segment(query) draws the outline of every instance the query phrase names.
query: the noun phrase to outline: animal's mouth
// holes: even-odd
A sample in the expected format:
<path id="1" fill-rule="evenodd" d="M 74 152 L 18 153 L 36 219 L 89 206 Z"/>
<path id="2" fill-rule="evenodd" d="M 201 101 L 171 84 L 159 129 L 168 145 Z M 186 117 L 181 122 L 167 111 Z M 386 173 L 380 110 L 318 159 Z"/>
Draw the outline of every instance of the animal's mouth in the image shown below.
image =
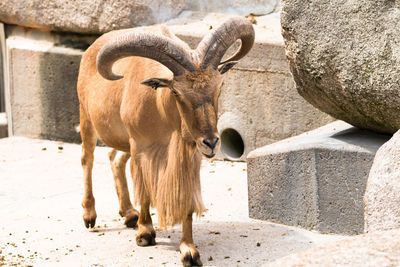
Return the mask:
<path id="1" fill-rule="evenodd" d="M 207 154 L 203 153 L 203 155 L 207 158 L 213 158 L 216 154 L 215 153 L 209 154 Z"/>
<path id="2" fill-rule="evenodd" d="M 197 147 L 198 149 L 201 153 L 203 155 L 207 158 L 210 159 L 214 157 L 217 153 L 219 147 L 217 146 L 216 148 L 212 149 L 208 148 L 201 144 L 197 143 Z"/>

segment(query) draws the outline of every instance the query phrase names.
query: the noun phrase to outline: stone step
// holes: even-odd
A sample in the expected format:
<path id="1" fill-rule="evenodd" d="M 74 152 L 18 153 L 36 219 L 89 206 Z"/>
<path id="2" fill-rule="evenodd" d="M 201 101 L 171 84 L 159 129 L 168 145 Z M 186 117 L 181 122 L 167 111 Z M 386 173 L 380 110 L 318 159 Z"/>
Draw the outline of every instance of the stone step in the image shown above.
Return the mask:
<path id="1" fill-rule="evenodd" d="M 298 95 L 287 62 L 282 38 L 280 31 L 279 14 L 252 18 L 256 34 L 256 42 L 249 54 L 232 70 L 226 74 L 219 105 L 219 121 L 218 128 L 222 136 L 222 152 L 217 156 L 221 159 L 245 160 L 248 152 L 256 148 L 315 128 L 332 121 L 332 118 L 314 108 Z M 12 126 L 12 134 L 27 137 L 79 142 L 79 135 L 76 130 L 79 123 L 79 112 L 76 91 L 76 82 L 80 58 L 84 50 L 96 37 L 73 34 L 59 34 L 14 26 L 6 25 L 8 65 L 10 81 L 9 85 L 10 97 L 7 101 L 10 108 L 9 122 Z M 195 48 L 200 39 L 211 30 L 231 16 L 213 13 L 183 12 L 180 17 L 167 23 L 176 34 Z"/>
<path id="2" fill-rule="evenodd" d="M 391 136 L 379 134 L 355 128 L 344 122 L 338 121 L 317 129 L 252 151 L 248 157 L 248 181 L 249 213 L 251 218 L 267 220 L 314 230 L 324 233 L 349 234 L 358 234 L 363 232 L 364 224 L 364 211 L 363 198 L 370 169 L 376 152 L 382 144 L 389 140 Z"/>

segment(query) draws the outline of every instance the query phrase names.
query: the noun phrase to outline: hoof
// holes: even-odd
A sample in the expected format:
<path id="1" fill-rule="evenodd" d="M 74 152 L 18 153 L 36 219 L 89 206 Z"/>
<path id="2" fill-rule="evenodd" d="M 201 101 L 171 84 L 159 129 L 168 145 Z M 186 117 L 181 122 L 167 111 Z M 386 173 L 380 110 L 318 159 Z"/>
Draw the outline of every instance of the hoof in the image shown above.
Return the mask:
<path id="1" fill-rule="evenodd" d="M 136 242 L 138 246 L 151 246 L 156 244 L 155 239 L 155 232 L 153 233 L 148 233 L 138 234 L 136 238 Z"/>
<path id="2" fill-rule="evenodd" d="M 125 220 L 124 224 L 129 228 L 135 228 L 137 226 L 138 216 L 139 215 L 135 215 L 131 216 L 127 216 L 125 219 Z"/>
<path id="3" fill-rule="evenodd" d="M 130 209 L 125 212 L 119 212 L 121 216 L 125 218 L 125 222 L 123 223 L 129 228 L 135 228 L 137 225 L 137 223 L 139 215 L 138 211 L 134 209 Z"/>
<path id="4" fill-rule="evenodd" d="M 93 228 L 95 226 L 96 218 L 95 216 L 95 218 L 87 219 L 84 218 L 84 223 L 86 228 Z"/>
<path id="5" fill-rule="evenodd" d="M 86 228 L 93 228 L 95 225 L 96 220 L 97 216 L 97 215 L 94 209 L 90 211 L 84 211 L 84 213 L 83 217 L 84 223 Z"/>
<path id="6" fill-rule="evenodd" d="M 201 266 L 203 265 L 200 259 L 200 255 L 197 253 L 196 252 L 193 256 L 189 253 L 191 252 L 187 252 L 181 259 L 183 266 L 188 267 L 197 266 Z"/>

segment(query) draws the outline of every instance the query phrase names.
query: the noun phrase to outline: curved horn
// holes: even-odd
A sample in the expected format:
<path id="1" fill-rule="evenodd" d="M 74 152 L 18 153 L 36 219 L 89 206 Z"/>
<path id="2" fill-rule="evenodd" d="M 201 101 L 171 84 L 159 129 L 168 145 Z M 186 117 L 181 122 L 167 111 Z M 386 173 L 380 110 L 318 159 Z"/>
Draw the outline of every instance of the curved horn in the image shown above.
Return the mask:
<path id="1" fill-rule="evenodd" d="M 129 32 L 115 37 L 108 41 L 99 51 L 96 62 L 98 71 L 103 77 L 109 80 L 117 80 L 123 78 L 123 76 L 114 74 L 112 71 L 112 64 L 119 59 L 130 56 L 139 56 L 149 58 L 159 62 L 168 68 L 177 76 L 182 75 L 186 70 L 192 72 L 195 70 L 195 66 L 188 51 L 182 48 L 180 44 L 173 40 L 164 36 L 151 33 L 135 32 Z"/>
<path id="2" fill-rule="evenodd" d="M 242 58 L 249 52 L 253 45 L 255 36 L 254 30 L 252 24 L 247 19 L 240 17 L 236 17 L 228 20 L 216 29 L 205 36 L 198 46 L 196 50 L 199 54 L 202 63 L 201 64 L 203 69 L 205 69 L 210 66 L 217 70 L 218 65 L 231 61 L 236 61 Z M 241 39 L 241 47 L 233 56 L 223 62 L 221 60 L 227 50 L 237 39 Z"/>

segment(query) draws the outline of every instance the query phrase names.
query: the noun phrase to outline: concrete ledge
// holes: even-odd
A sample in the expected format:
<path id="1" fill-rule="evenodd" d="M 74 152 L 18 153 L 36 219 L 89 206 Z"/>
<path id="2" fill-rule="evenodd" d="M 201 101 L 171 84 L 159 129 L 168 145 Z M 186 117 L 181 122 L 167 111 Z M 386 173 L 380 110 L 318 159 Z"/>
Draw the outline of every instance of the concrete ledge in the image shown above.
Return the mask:
<path id="1" fill-rule="evenodd" d="M 370 168 L 377 149 L 391 137 L 387 135 L 382 135 L 357 129 L 348 124 L 341 121 L 337 121 L 321 128 L 252 151 L 248 157 L 248 181 L 249 209 L 250 217 L 260 219 L 317 230 L 324 233 L 359 234 L 363 232 L 364 222 L 364 214 L 363 197 Z"/>

